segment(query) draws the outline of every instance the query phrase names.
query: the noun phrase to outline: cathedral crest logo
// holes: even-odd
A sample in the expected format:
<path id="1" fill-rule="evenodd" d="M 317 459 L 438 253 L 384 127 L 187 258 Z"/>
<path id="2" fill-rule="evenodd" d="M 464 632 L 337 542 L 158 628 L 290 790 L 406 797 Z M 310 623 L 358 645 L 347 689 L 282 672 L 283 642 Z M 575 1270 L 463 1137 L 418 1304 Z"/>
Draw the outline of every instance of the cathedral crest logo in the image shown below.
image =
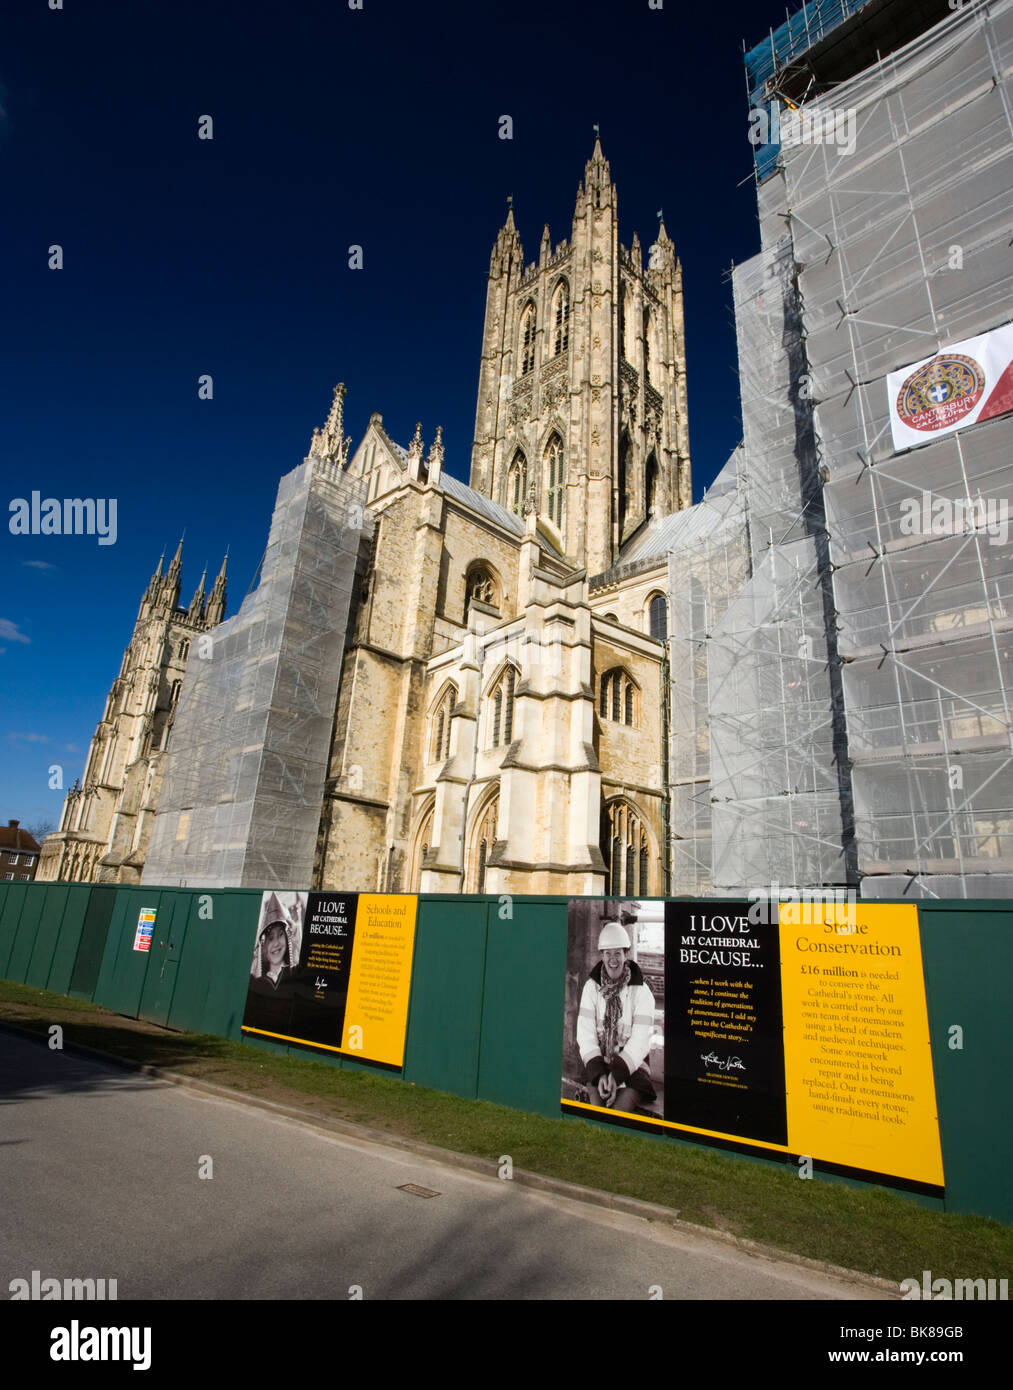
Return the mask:
<path id="1" fill-rule="evenodd" d="M 974 358 L 957 354 L 950 354 L 937 357 L 908 376 L 897 394 L 896 411 L 903 423 L 913 429 L 931 431 L 954 425 L 973 410 L 982 396 L 985 386 L 985 370 Z"/>

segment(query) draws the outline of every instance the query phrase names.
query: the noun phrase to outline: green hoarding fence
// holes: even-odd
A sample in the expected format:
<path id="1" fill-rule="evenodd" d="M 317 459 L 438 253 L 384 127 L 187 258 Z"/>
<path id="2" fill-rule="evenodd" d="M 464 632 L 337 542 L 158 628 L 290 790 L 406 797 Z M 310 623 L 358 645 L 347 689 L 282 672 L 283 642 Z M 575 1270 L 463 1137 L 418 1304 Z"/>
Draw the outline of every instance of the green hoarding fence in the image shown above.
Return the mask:
<path id="1" fill-rule="evenodd" d="M 253 942 L 261 900 L 260 892 L 241 890 L 218 891 L 212 893 L 178 891 L 171 927 L 171 942 L 176 960 L 175 984 L 166 1021 L 169 1027 L 239 1039 Z"/>
<path id="2" fill-rule="evenodd" d="M 66 887 L 67 896 L 61 920 L 49 953 L 44 986 L 42 979 L 43 957 L 32 959 L 31 970 L 39 969 L 39 976 L 30 975 L 26 983 L 39 985 L 55 992 L 67 994 L 71 992 L 71 985 L 90 906 L 94 893 L 88 885 L 71 884 Z"/>
<path id="3" fill-rule="evenodd" d="M 0 977 L 22 981 L 22 977 L 16 974 L 11 962 L 23 908 L 27 901 L 31 883 L 8 883 L 0 914 Z M 33 894 L 40 911 L 45 889 L 40 893 Z"/>
<path id="4" fill-rule="evenodd" d="M 116 898 L 117 889 L 112 886 L 97 885 L 88 890 L 87 904 L 80 935 L 74 955 L 68 992 L 71 996 L 91 1000 L 94 996 Z"/>
<path id="5" fill-rule="evenodd" d="M 566 903 L 558 900 L 513 898 L 508 904 L 513 917 L 500 918 L 495 902 L 489 907 L 478 1093 L 481 1099 L 546 1115 L 559 1115 L 566 944 Z"/>
<path id="6" fill-rule="evenodd" d="M 416 935 L 412 986 L 406 1042 L 404 1076 L 407 1081 L 469 1098 L 477 1098 L 486 961 L 487 916 L 491 906 L 486 899 L 444 897 L 420 899 Z"/>
<path id="7" fill-rule="evenodd" d="M 1013 905 L 1003 901 L 936 901 L 918 904 L 933 1064 L 946 1188 L 946 1209 L 991 1215 L 1013 1223 L 1013 1108 L 1010 1104 L 1010 1064 L 1009 993 L 1013 977 Z"/>
<path id="8" fill-rule="evenodd" d="M 150 1020 L 170 1028 L 239 1039 L 261 894 L 253 890 L 185 890 L 89 885 L 3 883 L 0 887 L 0 977 L 92 1000 L 117 1013 Z M 420 897 L 402 1078 L 415 1084 L 553 1117 L 560 1115 L 560 1077 L 566 963 L 567 899 L 546 897 L 492 898 L 436 895 Z M 935 900 L 917 903 L 946 1188 L 945 1202 L 923 1197 L 923 1203 L 1013 1221 L 1013 1117 L 1009 1103 L 1008 983 L 1013 977 L 1013 904 L 1002 901 Z M 263 1039 L 253 1045 L 308 1056 L 325 1064 L 359 1068 L 362 1063 Z M 149 950 L 134 949 L 139 917 L 145 909 L 156 912 Z M 657 1142 L 693 1142 L 660 1133 Z"/>

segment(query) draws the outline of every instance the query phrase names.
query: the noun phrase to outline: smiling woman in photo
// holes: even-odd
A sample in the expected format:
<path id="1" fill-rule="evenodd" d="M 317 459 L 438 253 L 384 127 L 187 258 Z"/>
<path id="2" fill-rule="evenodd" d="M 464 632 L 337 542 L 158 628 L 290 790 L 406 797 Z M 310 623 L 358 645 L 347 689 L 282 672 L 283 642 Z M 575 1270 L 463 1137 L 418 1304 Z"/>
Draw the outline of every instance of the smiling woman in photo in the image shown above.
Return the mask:
<path id="1" fill-rule="evenodd" d="M 618 920 L 604 920 L 597 944 L 602 957 L 584 985 L 577 1017 L 577 1043 L 584 1066 L 590 1104 L 628 1113 L 652 1103 L 657 1097 L 648 1066 L 655 1014 L 655 1000 L 638 964 L 628 958 L 632 945 L 628 932 Z"/>

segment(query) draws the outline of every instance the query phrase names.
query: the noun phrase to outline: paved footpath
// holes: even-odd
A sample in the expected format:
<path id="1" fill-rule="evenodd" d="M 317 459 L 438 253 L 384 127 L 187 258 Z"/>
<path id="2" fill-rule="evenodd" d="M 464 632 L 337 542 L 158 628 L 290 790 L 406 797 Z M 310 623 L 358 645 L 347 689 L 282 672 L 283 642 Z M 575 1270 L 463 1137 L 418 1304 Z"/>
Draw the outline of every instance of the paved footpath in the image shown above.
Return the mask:
<path id="1" fill-rule="evenodd" d="M 0 1299 L 15 1277 L 117 1278 L 119 1299 L 346 1299 L 357 1285 L 364 1299 L 648 1299 L 659 1287 L 665 1299 L 821 1300 L 881 1298 L 874 1290 L 634 1217 L 470 1172 L 378 1143 L 331 1135 L 297 1121 L 0 1032 Z M 409 1182 L 440 1192 L 428 1199 L 398 1189 Z M 213 1166 L 210 1180 L 198 1176 L 208 1157 Z"/>

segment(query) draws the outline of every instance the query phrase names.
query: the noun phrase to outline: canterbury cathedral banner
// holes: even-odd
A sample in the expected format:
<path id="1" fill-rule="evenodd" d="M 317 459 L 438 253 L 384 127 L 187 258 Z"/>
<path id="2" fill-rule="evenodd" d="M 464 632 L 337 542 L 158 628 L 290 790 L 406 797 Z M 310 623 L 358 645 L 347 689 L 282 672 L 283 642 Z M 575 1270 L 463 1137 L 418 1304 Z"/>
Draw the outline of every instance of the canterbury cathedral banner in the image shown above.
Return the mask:
<path id="1" fill-rule="evenodd" d="M 242 1032 L 334 1053 L 397 1071 L 403 1065 L 417 908 L 415 896 L 320 892 L 271 892 L 264 892 L 255 935 Z"/>
<path id="2" fill-rule="evenodd" d="M 944 1187 L 917 913 L 915 905 L 814 902 L 676 902 L 574 900 L 569 905 L 561 1096 L 563 1111 L 645 1130 L 665 1130 L 724 1148 L 770 1158 L 780 1154 L 802 1165 L 941 1197 Z"/>
<path id="3" fill-rule="evenodd" d="M 932 356 L 888 374 L 887 387 L 893 443 L 896 450 L 913 448 L 959 429 L 1013 411 L 1013 322 L 975 337 L 955 343 Z"/>

